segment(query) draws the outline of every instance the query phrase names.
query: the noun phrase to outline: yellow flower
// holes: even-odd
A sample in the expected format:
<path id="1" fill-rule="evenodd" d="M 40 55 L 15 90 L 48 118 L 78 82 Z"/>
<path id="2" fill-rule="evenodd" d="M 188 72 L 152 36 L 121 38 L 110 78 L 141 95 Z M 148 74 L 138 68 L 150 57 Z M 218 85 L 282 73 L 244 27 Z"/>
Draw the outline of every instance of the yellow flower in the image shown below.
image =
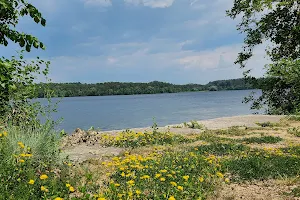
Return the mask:
<path id="1" fill-rule="evenodd" d="M 5 137 L 6 137 L 8 133 L 5 131 L 3 133 L 4 138 Z"/>
<path id="2" fill-rule="evenodd" d="M 141 192 L 140 190 L 136 190 L 136 194 L 138 195 L 142 193 Z"/>
<path id="3" fill-rule="evenodd" d="M 66 185 L 66 187 L 70 188 L 68 187 L 72 186 L 68 183 Z"/>
<path id="4" fill-rule="evenodd" d="M 28 183 L 32 185 L 36 182 L 35 181 L 31 179 Z"/>
<path id="5" fill-rule="evenodd" d="M 125 175 L 124 171 L 123 173 L 122 171 L 121 176 L 124 177 Z"/>
<path id="6" fill-rule="evenodd" d="M 53 200 L 63 200 L 63 198 L 57 197 Z"/>
<path id="7" fill-rule="evenodd" d="M 116 186 L 114 187 L 119 187 L 121 185 L 117 183 L 113 184 Z"/>
<path id="8" fill-rule="evenodd" d="M 159 178 L 161 175 L 162 174 L 157 174 L 156 173 L 155 178 Z"/>
<path id="9" fill-rule="evenodd" d="M 188 181 L 189 177 L 188 175 L 184 176 L 183 175 L 183 179 L 186 181 Z"/>
<path id="10" fill-rule="evenodd" d="M 164 170 L 160 170 L 161 173 L 166 173 L 167 171 L 165 168 Z"/>
<path id="11" fill-rule="evenodd" d="M 75 191 L 74 187 L 70 186 L 69 189 L 70 192 L 74 192 Z"/>
<path id="12" fill-rule="evenodd" d="M 160 181 L 162 181 L 162 182 L 166 180 L 163 176 L 161 179 L 160 177 Z"/>
<path id="13" fill-rule="evenodd" d="M 24 163 L 26 161 L 22 159 L 19 160 L 20 163 Z"/>
<path id="14" fill-rule="evenodd" d="M 202 177 L 199 177 L 199 181 L 202 182 L 204 181 L 204 177 L 200 176 Z"/>
<path id="15" fill-rule="evenodd" d="M 101 197 L 96 200 L 106 200 L 106 198 L 102 197 Z"/>
<path id="16" fill-rule="evenodd" d="M 41 191 L 48 192 L 49 191 L 46 187 L 42 186 L 41 187 Z"/>
<path id="17" fill-rule="evenodd" d="M 229 183 L 230 181 L 230 179 L 229 178 L 225 178 L 225 183 Z"/>
<path id="18" fill-rule="evenodd" d="M 24 148 L 26 146 L 21 142 L 16 143 L 18 144 L 20 148 Z"/>
<path id="19" fill-rule="evenodd" d="M 0 137 L 4 136 L 2 135 L 4 134 L 0 133 Z"/>
<path id="20" fill-rule="evenodd" d="M 135 181 L 133 180 L 131 180 L 126 182 L 128 183 L 126 184 L 130 185 L 134 185 Z"/>
<path id="21" fill-rule="evenodd" d="M 183 191 L 183 187 L 182 186 L 178 186 L 177 189 L 181 191 Z"/>
<path id="22" fill-rule="evenodd" d="M 176 200 L 174 196 L 171 196 L 167 199 L 170 200 Z"/>
<path id="23" fill-rule="evenodd" d="M 148 175 L 144 175 L 139 179 L 149 179 L 151 177 Z"/>
<path id="24" fill-rule="evenodd" d="M 224 178 L 224 176 L 221 172 L 217 172 L 216 175 L 220 178 Z"/>
<path id="25" fill-rule="evenodd" d="M 175 187 L 177 186 L 177 183 L 175 182 L 171 182 L 169 183 Z"/>
<path id="26" fill-rule="evenodd" d="M 39 177 L 41 178 L 39 179 L 44 180 L 48 178 L 48 176 L 44 174 Z"/>

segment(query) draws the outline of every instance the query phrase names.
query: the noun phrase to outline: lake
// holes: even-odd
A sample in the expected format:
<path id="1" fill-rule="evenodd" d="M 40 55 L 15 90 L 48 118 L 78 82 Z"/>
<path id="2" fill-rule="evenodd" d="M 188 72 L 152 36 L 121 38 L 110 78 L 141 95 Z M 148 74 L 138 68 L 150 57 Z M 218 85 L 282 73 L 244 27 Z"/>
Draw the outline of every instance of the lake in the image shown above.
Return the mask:
<path id="1" fill-rule="evenodd" d="M 54 119 L 64 118 L 62 122 L 59 126 L 60 129 L 64 129 L 68 132 L 71 132 L 77 128 L 88 129 L 92 126 L 104 130 L 122 129 L 152 126 L 154 117 L 158 125 L 162 126 L 196 120 L 202 120 L 230 116 L 249 114 L 253 112 L 249 109 L 251 105 L 242 103 L 243 98 L 250 94 L 251 90 L 236 90 L 234 91 L 200 92 L 193 92 L 183 93 L 140 95 L 107 96 L 87 97 L 77 97 L 63 98 L 58 105 L 58 112 L 52 114 Z M 46 102 L 45 99 L 41 99 L 42 102 Z M 56 101 L 59 100 L 55 98 L 52 100 Z M 254 91 L 260 92 L 258 89 Z"/>

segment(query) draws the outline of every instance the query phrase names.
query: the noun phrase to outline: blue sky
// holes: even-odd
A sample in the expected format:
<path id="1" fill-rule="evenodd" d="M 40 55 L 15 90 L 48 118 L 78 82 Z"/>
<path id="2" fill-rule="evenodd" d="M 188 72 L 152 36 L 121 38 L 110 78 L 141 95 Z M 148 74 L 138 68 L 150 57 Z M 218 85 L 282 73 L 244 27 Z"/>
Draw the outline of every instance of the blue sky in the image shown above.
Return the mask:
<path id="1" fill-rule="evenodd" d="M 85 82 L 90 83 L 111 81 L 134 82 L 164 81 L 181 84 L 188 83 L 206 83 L 213 80 L 236 78 L 242 77 L 242 70 L 233 63 L 242 45 L 243 37 L 236 29 L 237 22 L 225 16 L 225 10 L 232 6 L 233 0 L 106 0 L 30 0 L 42 12 L 47 20 L 47 27 L 38 26 L 28 18 L 21 21 L 18 29 L 33 34 L 46 44 L 46 51 L 35 50 L 25 56 L 29 59 L 38 56 L 51 61 L 50 76 L 53 82 Z M 262 76 L 263 66 L 266 62 L 263 47 L 258 47 L 252 60 L 248 62 L 248 66 L 254 69 L 253 73 L 257 76 Z M 20 48 L 10 42 L 9 47 L 0 47 L 0 55 L 11 56 Z"/>

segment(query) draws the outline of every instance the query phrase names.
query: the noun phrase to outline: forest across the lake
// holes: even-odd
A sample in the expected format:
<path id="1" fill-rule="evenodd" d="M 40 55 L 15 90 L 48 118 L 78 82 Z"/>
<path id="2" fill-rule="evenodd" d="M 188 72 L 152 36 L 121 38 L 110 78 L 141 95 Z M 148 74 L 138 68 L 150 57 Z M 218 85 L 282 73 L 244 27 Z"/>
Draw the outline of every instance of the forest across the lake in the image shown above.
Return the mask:
<path id="1" fill-rule="evenodd" d="M 204 91 L 234 90 L 256 89 L 260 89 L 249 83 L 243 78 L 238 79 L 222 80 L 213 81 L 208 83 L 204 85 L 198 84 L 186 84 L 182 85 L 174 84 L 163 82 L 155 81 L 147 83 L 118 82 L 92 83 L 82 83 L 78 82 L 74 83 L 38 83 L 38 97 L 42 98 L 46 96 L 45 92 L 45 88 L 49 89 L 53 92 L 53 96 L 58 97 L 92 96 L 120 95 L 148 94 L 167 93 L 189 92 Z"/>

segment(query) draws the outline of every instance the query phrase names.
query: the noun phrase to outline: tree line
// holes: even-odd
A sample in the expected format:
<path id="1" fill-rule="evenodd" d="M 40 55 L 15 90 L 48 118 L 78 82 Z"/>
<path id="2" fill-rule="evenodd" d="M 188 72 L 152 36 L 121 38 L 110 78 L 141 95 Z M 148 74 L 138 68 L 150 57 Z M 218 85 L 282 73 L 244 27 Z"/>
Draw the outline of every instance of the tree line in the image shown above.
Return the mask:
<path id="1" fill-rule="evenodd" d="M 45 97 L 46 95 L 45 91 L 52 91 L 52 96 L 57 97 L 64 97 L 87 96 L 96 96 L 119 95 L 148 94 L 167 93 L 189 92 L 202 91 L 232 90 L 255 89 L 252 85 L 248 83 L 242 78 L 239 79 L 221 80 L 210 82 L 206 85 L 196 84 L 191 84 L 179 85 L 163 82 L 155 81 L 147 83 L 118 82 L 110 82 L 90 84 L 77 82 L 75 83 L 41 83 L 37 84 L 37 89 L 38 97 L 41 98 Z"/>

